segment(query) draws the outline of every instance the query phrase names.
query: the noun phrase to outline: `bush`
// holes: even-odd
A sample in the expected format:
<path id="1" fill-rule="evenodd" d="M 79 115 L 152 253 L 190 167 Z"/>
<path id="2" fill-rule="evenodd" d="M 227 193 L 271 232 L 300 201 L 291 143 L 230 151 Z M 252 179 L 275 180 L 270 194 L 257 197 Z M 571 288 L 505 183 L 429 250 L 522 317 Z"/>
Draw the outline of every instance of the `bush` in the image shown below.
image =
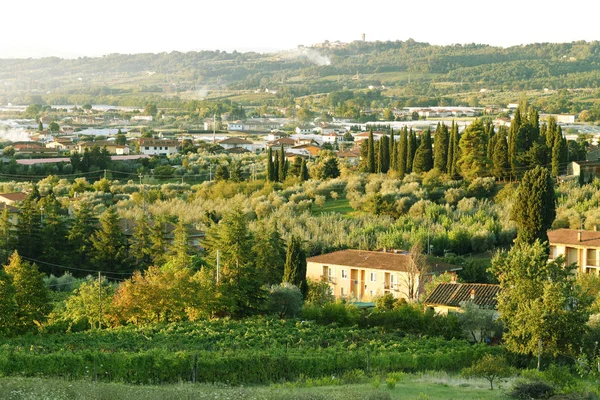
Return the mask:
<path id="1" fill-rule="evenodd" d="M 281 319 L 293 317 L 297 316 L 302 308 L 303 298 L 302 294 L 299 288 L 289 283 L 285 282 L 278 285 L 272 285 L 269 291 L 270 293 L 268 304 L 268 308 L 269 312 L 275 314 Z"/>
<path id="2" fill-rule="evenodd" d="M 386 380 L 386 386 L 389 390 L 393 390 L 396 386 L 397 380 L 392 377 L 388 377 Z"/>
<path id="3" fill-rule="evenodd" d="M 522 383 L 517 383 L 509 394 L 513 398 L 525 400 L 532 399 L 547 399 L 551 397 L 554 393 L 554 388 L 548 384 L 543 382 L 520 382 Z"/>
<path id="4" fill-rule="evenodd" d="M 552 385 L 560 391 L 568 390 L 572 388 L 577 384 L 577 380 L 571 373 L 568 367 L 562 367 L 552 364 L 547 370 L 542 373 L 543 379 Z"/>

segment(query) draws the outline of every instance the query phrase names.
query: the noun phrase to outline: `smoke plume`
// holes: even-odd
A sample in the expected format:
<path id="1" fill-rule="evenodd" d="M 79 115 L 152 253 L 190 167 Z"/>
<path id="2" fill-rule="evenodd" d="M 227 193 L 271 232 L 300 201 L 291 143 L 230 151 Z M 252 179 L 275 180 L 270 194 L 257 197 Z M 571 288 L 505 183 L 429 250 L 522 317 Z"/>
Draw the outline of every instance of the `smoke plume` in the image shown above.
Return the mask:
<path id="1" fill-rule="evenodd" d="M 282 53 L 281 54 L 282 57 L 288 59 L 294 59 L 298 58 L 305 59 L 319 66 L 324 66 L 332 64 L 328 57 L 321 54 L 317 51 L 313 49 L 304 47 L 300 47 L 293 50 L 289 50 Z"/>

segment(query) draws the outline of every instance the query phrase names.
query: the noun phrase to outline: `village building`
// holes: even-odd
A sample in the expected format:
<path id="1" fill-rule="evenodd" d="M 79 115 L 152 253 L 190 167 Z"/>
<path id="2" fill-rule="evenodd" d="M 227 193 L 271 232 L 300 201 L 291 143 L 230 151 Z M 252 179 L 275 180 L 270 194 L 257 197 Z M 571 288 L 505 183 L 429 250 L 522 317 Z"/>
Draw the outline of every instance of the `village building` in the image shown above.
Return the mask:
<path id="1" fill-rule="evenodd" d="M 410 253 L 403 251 L 380 251 L 342 250 L 313 257 L 307 259 L 307 278 L 324 281 L 328 283 L 336 299 L 349 298 L 360 300 L 371 299 L 387 294 L 391 294 L 396 298 L 415 299 L 423 292 L 425 283 L 431 280 L 433 275 L 445 272 L 454 273 L 462 268 L 426 257 L 425 264 L 419 266 L 414 260 Z"/>

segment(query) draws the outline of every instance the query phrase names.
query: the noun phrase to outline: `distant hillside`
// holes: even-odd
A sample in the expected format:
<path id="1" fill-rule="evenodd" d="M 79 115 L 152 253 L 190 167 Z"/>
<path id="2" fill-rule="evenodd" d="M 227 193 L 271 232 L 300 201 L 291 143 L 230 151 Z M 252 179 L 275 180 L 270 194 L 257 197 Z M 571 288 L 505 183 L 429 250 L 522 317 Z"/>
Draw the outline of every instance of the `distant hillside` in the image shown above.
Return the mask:
<path id="1" fill-rule="evenodd" d="M 419 82 L 438 84 L 435 90 L 444 95 L 443 83 L 462 83 L 461 90 L 468 90 L 482 86 L 492 89 L 595 88 L 600 85 L 600 43 L 596 41 L 556 44 L 546 43 L 504 48 L 473 44 L 468 45 L 436 46 L 410 40 L 390 42 L 354 42 L 342 47 L 302 48 L 292 52 L 266 54 L 211 51 L 181 53 L 139 54 L 128 55 L 113 54 L 97 58 L 62 59 L 58 58 L 28 59 L 0 59 L 0 103 L 26 104 L 35 101 L 44 101 L 50 104 L 82 103 L 91 98 L 100 98 L 106 102 L 125 105 L 127 98 L 143 98 L 149 96 L 182 96 L 187 92 L 210 90 L 251 90 L 267 88 L 278 91 L 280 96 L 294 96 L 365 87 L 366 83 L 402 87 Z M 433 89 L 416 85 L 412 93 L 423 94 Z"/>

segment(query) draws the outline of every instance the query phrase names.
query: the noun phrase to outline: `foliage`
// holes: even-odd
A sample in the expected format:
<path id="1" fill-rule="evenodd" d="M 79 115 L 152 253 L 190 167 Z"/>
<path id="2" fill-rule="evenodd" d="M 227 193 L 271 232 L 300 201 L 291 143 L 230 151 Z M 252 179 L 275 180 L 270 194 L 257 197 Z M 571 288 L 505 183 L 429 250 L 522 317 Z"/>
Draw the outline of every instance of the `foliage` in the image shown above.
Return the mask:
<path id="1" fill-rule="evenodd" d="M 502 356 L 495 356 L 490 354 L 486 354 L 482 358 L 478 360 L 470 367 L 462 370 L 462 374 L 468 377 L 479 377 L 484 378 L 489 381 L 491 390 L 493 390 L 493 381 L 497 378 L 507 377 L 513 374 L 513 371 Z"/>
<path id="2" fill-rule="evenodd" d="M 270 294 L 267 307 L 270 313 L 276 314 L 280 318 L 288 318 L 297 316 L 300 312 L 303 301 L 303 297 L 299 288 L 286 282 L 279 285 L 274 285 L 269 289 Z"/>
<path id="3" fill-rule="evenodd" d="M 550 385 L 546 383 L 538 381 L 536 382 L 523 382 L 515 384 L 509 394 L 512 397 L 520 400 L 539 399 L 547 399 L 554 395 L 554 388 Z"/>

